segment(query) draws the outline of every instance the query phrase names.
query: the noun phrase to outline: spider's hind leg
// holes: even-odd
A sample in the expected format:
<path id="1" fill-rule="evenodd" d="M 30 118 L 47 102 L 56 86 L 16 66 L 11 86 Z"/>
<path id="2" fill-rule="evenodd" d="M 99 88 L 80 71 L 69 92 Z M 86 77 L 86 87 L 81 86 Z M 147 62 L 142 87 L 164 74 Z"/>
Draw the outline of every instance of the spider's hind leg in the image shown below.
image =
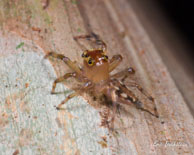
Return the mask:
<path id="1" fill-rule="evenodd" d="M 145 108 L 144 107 L 142 103 L 138 100 L 139 101 L 133 102 L 137 109 L 139 109 L 148 113 L 153 116 L 157 118 L 159 118 L 158 112 L 157 111 L 157 107 L 156 109 L 155 105 L 153 111 L 154 109 L 154 113 L 153 113 L 147 109 Z"/>
<path id="2" fill-rule="evenodd" d="M 128 105 L 132 103 L 132 104 L 136 106 L 136 108 L 146 112 L 158 118 L 159 117 L 156 106 L 155 105 L 153 98 L 152 98 L 149 96 L 151 103 L 147 102 L 149 103 L 144 103 L 140 101 L 136 95 L 123 84 L 122 84 L 117 80 L 116 79 L 112 81 L 112 82 L 116 89 L 117 87 L 116 94 L 118 97 L 118 99 L 117 99 L 119 103 L 121 103 L 128 104 Z"/>
<path id="3" fill-rule="evenodd" d="M 128 68 L 115 74 L 110 77 L 113 78 L 117 78 L 115 79 L 122 77 L 123 77 L 121 80 L 122 83 L 124 83 L 127 78 L 131 75 L 134 75 L 135 74 L 135 70 L 131 67 Z M 129 82 L 126 84 L 130 87 L 134 87 L 136 88 L 143 94 L 151 101 L 154 102 L 154 98 L 141 87 L 141 86 L 134 82 Z"/>
<path id="4" fill-rule="evenodd" d="M 141 86 L 134 82 L 130 82 L 126 84 L 128 84 L 128 86 L 137 88 L 141 93 L 147 97 L 150 101 L 154 102 L 154 98 L 149 94 L 148 95 L 147 91 L 144 90 Z"/>

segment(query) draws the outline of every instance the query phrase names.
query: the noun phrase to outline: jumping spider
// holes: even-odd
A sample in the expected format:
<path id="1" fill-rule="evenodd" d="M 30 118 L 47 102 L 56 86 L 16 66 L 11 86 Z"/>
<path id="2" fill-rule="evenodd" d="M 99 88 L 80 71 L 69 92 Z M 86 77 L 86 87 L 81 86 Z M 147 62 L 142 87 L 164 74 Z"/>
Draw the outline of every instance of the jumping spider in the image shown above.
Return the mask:
<path id="1" fill-rule="evenodd" d="M 112 102 L 113 106 L 113 115 L 111 121 L 113 121 L 116 110 L 118 103 L 128 104 L 132 104 L 136 106 L 136 108 L 140 109 L 158 118 L 158 114 L 155 106 L 153 112 L 152 112 L 146 108 L 145 104 L 144 104 L 136 97 L 132 91 L 128 89 L 124 82 L 126 78 L 135 73 L 134 69 L 130 67 L 123 70 L 115 74 L 111 75 L 110 74 L 120 63 L 122 60 L 122 56 L 119 54 L 113 56 L 110 60 L 106 54 L 107 48 L 106 44 L 100 39 L 98 35 L 92 33 L 89 35 L 83 35 L 74 37 L 74 39 L 82 49 L 84 51 L 82 55 L 83 61 L 83 67 L 81 68 L 78 66 L 67 57 L 63 55 L 54 52 L 50 52 L 45 56 L 46 58 L 50 56 L 61 60 L 65 62 L 67 66 L 74 71 L 70 73 L 67 73 L 63 76 L 56 79 L 53 84 L 51 93 L 54 94 L 55 92 L 56 84 L 64 81 L 69 78 L 75 78 L 77 81 L 85 83 L 80 88 L 76 89 L 74 93 L 70 94 L 65 100 L 60 103 L 57 107 L 58 111 L 62 105 L 72 98 L 79 95 L 84 92 L 92 92 L 92 94 L 97 95 L 101 94 L 105 96 Z M 81 39 L 85 39 L 97 44 L 102 47 L 99 49 L 92 49 L 88 50 L 78 41 Z M 130 87 L 135 87 L 143 94 L 154 104 L 154 100 L 142 87 L 134 82 L 130 84 Z M 117 79 L 121 78 L 121 80 Z"/>

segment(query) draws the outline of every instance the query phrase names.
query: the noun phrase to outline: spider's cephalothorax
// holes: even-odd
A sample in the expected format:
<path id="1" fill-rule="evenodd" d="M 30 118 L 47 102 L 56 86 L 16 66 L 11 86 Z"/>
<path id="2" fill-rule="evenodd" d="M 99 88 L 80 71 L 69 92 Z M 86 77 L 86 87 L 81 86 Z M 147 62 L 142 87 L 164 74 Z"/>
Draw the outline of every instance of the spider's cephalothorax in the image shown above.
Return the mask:
<path id="1" fill-rule="evenodd" d="M 84 92 L 93 92 L 93 94 L 101 94 L 107 97 L 114 105 L 113 109 L 113 115 L 115 112 L 116 106 L 118 103 L 129 104 L 134 104 L 137 108 L 147 112 L 156 117 L 158 117 L 157 109 L 154 104 L 151 110 L 147 105 L 149 104 L 144 104 L 136 97 L 132 91 L 127 88 L 130 87 L 135 87 L 143 94 L 144 94 L 153 104 L 154 100 L 144 89 L 134 82 L 127 85 L 128 87 L 125 86 L 124 82 L 126 78 L 135 73 L 134 69 L 131 67 L 112 75 L 110 73 L 119 65 L 122 60 L 122 55 L 114 55 L 110 60 L 106 54 L 106 44 L 101 40 L 99 38 L 96 34 L 92 33 L 91 35 L 83 35 L 75 37 L 74 38 L 83 50 L 84 51 L 82 55 L 83 61 L 83 66 L 80 68 L 76 63 L 72 61 L 67 57 L 61 54 L 58 54 L 54 52 L 51 52 L 46 55 L 46 57 L 51 56 L 62 60 L 75 72 L 67 73 L 63 76 L 58 78 L 54 81 L 51 93 L 55 93 L 55 88 L 57 83 L 61 82 L 71 77 L 79 81 L 84 83 L 82 87 L 75 89 L 75 92 L 69 95 L 62 103 L 58 105 L 57 109 L 61 109 L 61 106 L 65 103 L 70 99 L 83 93 Z M 86 39 L 95 43 L 101 46 L 101 49 L 97 49 L 87 50 L 84 46 L 80 44 L 79 39 Z M 122 78 L 119 81 L 118 78 Z"/>
<path id="2" fill-rule="evenodd" d="M 88 50 L 84 52 L 83 52 L 82 56 L 83 60 L 83 72 L 84 76 L 88 78 L 90 80 L 95 83 L 98 83 L 103 80 L 107 80 L 109 77 L 109 66 L 108 57 L 103 50 L 99 49 L 95 49 L 97 50 Z"/>

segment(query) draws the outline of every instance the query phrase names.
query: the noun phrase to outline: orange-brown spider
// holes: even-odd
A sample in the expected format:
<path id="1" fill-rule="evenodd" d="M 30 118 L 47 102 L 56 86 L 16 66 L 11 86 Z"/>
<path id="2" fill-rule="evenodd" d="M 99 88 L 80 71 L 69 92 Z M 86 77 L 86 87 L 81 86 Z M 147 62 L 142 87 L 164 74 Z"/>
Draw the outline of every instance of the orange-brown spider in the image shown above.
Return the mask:
<path id="1" fill-rule="evenodd" d="M 70 68 L 75 72 L 67 73 L 63 76 L 58 78 L 54 81 L 51 93 L 54 94 L 55 92 L 56 84 L 65 80 L 69 78 L 74 78 L 80 82 L 84 82 L 83 86 L 75 90 L 75 92 L 71 94 L 63 101 L 57 107 L 58 110 L 62 108 L 60 107 L 70 99 L 81 94 L 81 93 L 86 92 L 91 93 L 98 96 L 101 94 L 105 96 L 108 100 L 112 101 L 113 107 L 113 115 L 112 120 L 114 119 L 114 115 L 116 111 L 116 107 L 118 103 L 130 104 L 134 104 L 137 108 L 147 112 L 153 116 L 158 117 L 158 114 L 156 108 L 154 108 L 154 112 L 150 112 L 149 110 L 145 108 L 145 104 L 142 103 L 134 94 L 134 93 L 125 86 L 124 82 L 127 77 L 135 73 L 134 69 L 130 67 L 123 70 L 115 74 L 111 75 L 110 74 L 120 63 L 122 60 L 122 55 L 115 55 L 109 60 L 106 54 L 106 50 L 107 48 L 105 43 L 101 40 L 99 38 L 96 34 L 92 33 L 89 35 L 83 35 L 74 37 L 75 40 L 80 46 L 84 51 L 82 55 L 83 61 L 83 67 L 81 68 L 79 67 L 67 57 L 61 54 L 58 54 L 54 52 L 51 52 L 46 55 L 46 57 L 51 56 L 55 58 L 59 59 L 65 62 L 69 68 Z M 86 39 L 90 41 L 94 42 L 102 47 L 100 49 L 96 49 L 88 50 L 78 41 L 80 39 Z M 135 83 L 131 83 L 130 86 L 135 87 L 142 93 L 152 102 L 155 100 L 141 87 Z M 123 78 L 119 81 L 118 78 Z"/>

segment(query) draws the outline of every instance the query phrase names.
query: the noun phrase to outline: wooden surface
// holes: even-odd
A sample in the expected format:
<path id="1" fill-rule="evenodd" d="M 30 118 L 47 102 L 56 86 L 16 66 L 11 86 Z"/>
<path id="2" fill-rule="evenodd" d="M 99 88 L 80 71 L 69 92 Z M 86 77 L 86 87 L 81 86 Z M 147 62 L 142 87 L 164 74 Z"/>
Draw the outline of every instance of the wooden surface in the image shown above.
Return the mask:
<path id="1" fill-rule="evenodd" d="M 127 0 L 81 0 L 77 1 L 73 0 L 53 0 L 46 4 L 47 0 L 19 0 L 9 1 L 3 0 L 0 3 L 0 73 L 0 154 L 84 154 L 194 154 L 194 123 L 193 118 L 186 104 L 159 55 L 158 50 L 153 45 L 130 5 Z M 66 85 L 61 84 L 57 85 L 57 91 L 62 92 L 66 92 L 56 95 L 51 95 L 52 81 L 70 70 L 61 62 L 54 60 L 49 61 L 43 58 L 48 51 L 56 51 L 65 55 L 72 59 L 81 63 L 80 55 L 82 51 L 74 41 L 73 36 L 90 32 L 93 31 L 101 36 L 108 46 L 108 55 L 111 56 L 119 53 L 125 58 L 117 70 L 132 66 L 136 69 L 136 77 L 141 85 L 154 96 L 160 117 L 159 120 L 153 117 L 132 107 L 125 106 L 117 116 L 115 124 L 115 132 L 109 132 L 108 129 L 100 126 L 101 118 L 99 113 L 104 107 L 101 105 L 93 106 L 92 102 L 88 103 L 85 99 L 89 100 L 88 96 L 74 98 L 67 103 L 65 111 L 58 111 L 53 107 L 60 103 L 67 95 L 70 91 Z"/>
<path id="2" fill-rule="evenodd" d="M 194 78 L 193 61 L 193 57 L 191 57 L 190 53 L 193 53 L 193 49 L 188 43 L 184 37 L 180 33 L 177 29 L 178 29 L 178 25 L 173 24 L 167 17 L 164 10 L 162 10 L 155 0 L 150 0 L 142 2 L 134 0 L 130 0 L 130 3 L 135 11 L 135 12 L 149 36 L 151 40 L 154 44 L 163 61 L 167 67 L 175 83 L 179 90 L 182 94 L 193 116 L 194 116 Z"/>

